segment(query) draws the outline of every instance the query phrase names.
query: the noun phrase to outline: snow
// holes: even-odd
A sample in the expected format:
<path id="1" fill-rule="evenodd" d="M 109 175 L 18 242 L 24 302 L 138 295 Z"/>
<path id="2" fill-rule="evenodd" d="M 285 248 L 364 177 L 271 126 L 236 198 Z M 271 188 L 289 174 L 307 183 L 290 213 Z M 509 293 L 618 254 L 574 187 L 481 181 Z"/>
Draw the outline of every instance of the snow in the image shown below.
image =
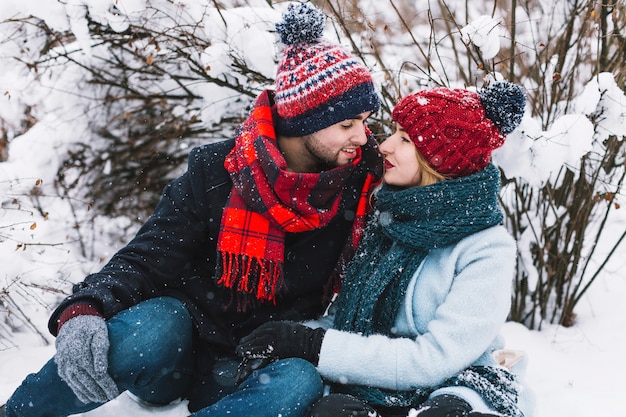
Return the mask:
<path id="1" fill-rule="evenodd" d="M 55 96 L 34 87 L 33 75 L 18 72 L 10 57 L 11 51 L 5 48 L 0 58 L 0 115 L 7 120 L 19 120 L 20 103 L 32 103 L 39 122 L 25 134 L 10 139 L 9 160 L 0 164 L 0 265 L 0 291 L 5 291 L 7 306 L 0 308 L 0 354 L 0 404 L 4 403 L 27 374 L 37 371 L 54 353 L 54 338 L 47 333 L 47 317 L 69 288 L 69 284 L 98 269 L 128 238 L 129 219 L 95 218 L 90 231 L 78 230 L 73 226 L 92 216 L 85 202 L 57 198 L 53 183 L 57 167 L 68 145 L 86 135 L 89 112 L 81 116 L 81 97 L 68 93 L 77 88 L 71 69 L 46 80 L 47 86 L 55 89 Z M 568 328 L 545 322 L 540 330 L 530 330 L 518 323 L 508 322 L 502 330 L 508 347 L 525 351 L 527 355 L 527 383 L 535 390 L 537 408 L 536 417 L 614 415 L 622 411 L 618 406 L 625 387 L 626 362 L 622 356 L 626 343 L 626 316 L 621 305 L 626 297 L 626 259 L 616 253 L 578 305 L 575 325 Z M 626 136 L 626 97 L 610 74 L 600 74 L 585 85 L 572 110 L 547 125 L 527 114 L 519 128 L 510 135 L 505 145 L 494 153 L 494 160 L 511 177 L 523 177 L 532 185 L 538 186 L 557 173 L 563 164 L 575 165 L 579 158 L 611 134 Z M 274 41 L 267 30 L 278 13 L 261 0 L 254 7 L 233 9 L 213 18 L 204 1 L 190 1 L 184 5 L 190 19 L 200 14 L 214 23 L 203 28 L 215 41 L 205 49 L 198 51 L 211 74 L 217 77 L 229 73 L 226 57 L 233 53 L 232 44 L 253 68 L 271 78 L 276 65 Z M 124 30 L 129 19 L 140 19 L 145 0 L 74 0 L 63 2 L 44 0 L 4 0 L 0 9 L 0 21 L 21 13 L 37 15 L 55 30 L 72 30 L 87 59 L 92 45 L 86 29 L 86 12 L 95 20 L 109 22 L 114 30 Z M 146 407 L 125 393 L 119 398 L 89 413 L 85 417 L 157 416 L 178 417 L 188 415 L 184 401 L 160 408 Z M 500 19 L 481 16 L 462 29 L 462 36 L 489 57 L 500 49 Z M 202 116 L 208 125 L 220 119 L 217 109 L 232 93 L 205 84 L 195 86 L 195 92 L 208 99 Z M 597 254 L 607 253 L 626 228 L 626 210 L 614 210 Z M 596 134 L 586 115 L 599 113 L 604 117 Z M 182 2 L 172 1 L 171 7 L 182 7 Z M 37 198 L 30 198 L 32 190 L 36 190 Z"/>
<path id="2" fill-rule="evenodd" d="M 518 323 L 508 322 L 502 330 L 508 347 L 524 350 L 528 356 L 527 373 L 527 382 L 535 391 L 537 407 L 536 417 L 586 417 L 592 415 L 615 415 L 618 411 L 624 389 L 623 376 L 626 372 L 626 364 L 623 360 L 623 354 L 626 343 L 626 317 L 621 306 L 626 296 L 626 276 L 618 273 L 626 267 L 626 261 L 622 260 L 611 267 L 610 272 L 592 286 L 579 307 L 576 325 L 569 328 L 553 325 L 546 326 L 540 331 L 530 331 Z M 16 346 L 0 351 L 0 403 L 5 401 L 28 373 L 37 371 L 54 353 L 53 345 L 44 346 L 35 335 L 16 333 L 13 341 Z M 186 403 L 182 402 L 163 408 L 152 408 L 141 406 L 126 394 L 122 394 L 119 398 L 97 409 L 85 414 L 84 417 L 119 417 L 123 416 L 144 417 L 179 417 L 187 415 Z"/>
<path id="3" fill-rule="evenodd" d="M 498 18 L 493 18 L 490 16 L 483 16 L 471 21 L 468 25 L 461 29 L 461 37 L 464 42 L 473 44 L 481 50 L 482 54 L 485 59 L 491 59 L 496 56 L 500 49 L 500 34 L 499 27 L 502 21 Z"/>

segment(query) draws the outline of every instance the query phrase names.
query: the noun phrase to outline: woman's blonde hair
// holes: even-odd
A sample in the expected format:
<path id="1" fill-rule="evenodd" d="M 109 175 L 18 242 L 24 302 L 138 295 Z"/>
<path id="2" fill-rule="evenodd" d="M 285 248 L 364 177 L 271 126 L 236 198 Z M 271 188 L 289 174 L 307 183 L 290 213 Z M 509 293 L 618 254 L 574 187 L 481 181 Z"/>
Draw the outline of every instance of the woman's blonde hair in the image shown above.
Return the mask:
<path id="1" fill-rule="evenodd" d="M 423 186 L 430 185 L 435 183 L 446 179 L 446 177 L 435 170 L 426 160 L 416 148 L 415 149 L 417 158 L 420 169 L 421 177 L 418 186 Z"/>

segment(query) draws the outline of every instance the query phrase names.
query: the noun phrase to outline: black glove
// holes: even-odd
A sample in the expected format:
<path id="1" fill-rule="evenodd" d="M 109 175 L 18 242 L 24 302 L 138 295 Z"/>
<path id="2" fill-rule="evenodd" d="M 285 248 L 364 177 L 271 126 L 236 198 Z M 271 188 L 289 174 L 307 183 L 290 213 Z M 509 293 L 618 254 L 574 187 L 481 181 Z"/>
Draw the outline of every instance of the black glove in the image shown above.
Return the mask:
<path id="1" fill-rule="evenodd" d="M 237 355 L 243 358 L 265 358 L 280 359 L 293 357 L 302 358 L 317 366 L 322 342 L 325 332 L 323 328 L 313 329 L 297 323 L 286 321 L 275 321 L 266 323 L 260 326 L 247 336 L 241 339 L 236 349 Z"/>
<path id="2" fill-rule="evenodd" d="M 420 416 L 433 417 L 467 417 L 472 408 L 469 403 L 463 399 L 454 395 L 446 394 L 442 394 L 430 398 L 423 403 L 419 408 L 418 413 Z M 482 414 L 478 414 L 480 417 Z"/>
<path id="3" fill-rule="evenodd" d="M 366 403 L 350 395 L 334 393 L 321 398 L 318 402 L 314 404 L 310 412 L 310 417 L 324 417 L 328 416 L 339 417 L 381 417 L 376 410 Z"/>

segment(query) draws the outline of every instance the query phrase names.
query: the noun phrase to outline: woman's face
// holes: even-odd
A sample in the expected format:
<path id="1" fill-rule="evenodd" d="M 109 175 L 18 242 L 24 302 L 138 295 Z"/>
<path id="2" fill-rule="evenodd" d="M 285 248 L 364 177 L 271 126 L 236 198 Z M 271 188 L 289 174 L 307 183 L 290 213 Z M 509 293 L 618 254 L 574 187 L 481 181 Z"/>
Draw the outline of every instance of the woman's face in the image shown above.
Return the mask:
<path id="1" fill-rule="evenodd" d="M 406 188 L 419 185 L 421 178 L 421 173 L 414 143 L 410 139 L 408 135 L 400 125 L 397 125 L 395 133 L 389 137 L 380 144 L 379 148 L 385 159 L 385 171 L 383 177 L 383 181 L 387 184 Z"/>

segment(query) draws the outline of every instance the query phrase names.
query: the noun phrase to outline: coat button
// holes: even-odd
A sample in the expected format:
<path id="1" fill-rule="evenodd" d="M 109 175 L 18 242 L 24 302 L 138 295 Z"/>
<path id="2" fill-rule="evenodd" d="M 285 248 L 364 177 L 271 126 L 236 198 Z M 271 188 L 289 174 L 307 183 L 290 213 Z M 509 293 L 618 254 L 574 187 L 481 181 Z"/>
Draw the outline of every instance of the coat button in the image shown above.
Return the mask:
<path id="1" fill-rule="evenodd" d="M 297 259 L 297 257 L 292 251 L 288 251 L 286 255 L 286 261 L 291 262 L 295 262 Z"/>

